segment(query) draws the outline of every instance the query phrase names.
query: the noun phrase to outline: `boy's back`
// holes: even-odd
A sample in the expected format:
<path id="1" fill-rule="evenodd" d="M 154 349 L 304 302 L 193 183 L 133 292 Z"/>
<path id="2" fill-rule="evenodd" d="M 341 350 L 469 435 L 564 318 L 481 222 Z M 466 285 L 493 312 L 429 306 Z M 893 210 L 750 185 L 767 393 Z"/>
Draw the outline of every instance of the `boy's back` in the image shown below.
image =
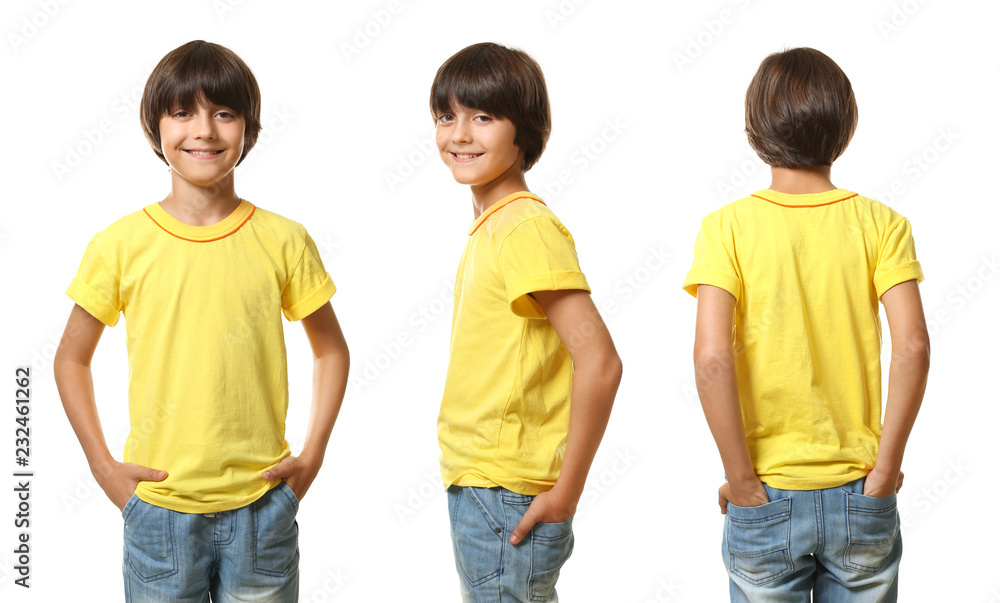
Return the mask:
<path id="1" fill-rule="evenodd" d="M 844 152 L 854 133 L 858 113 L 851 82 L 835 62 L 815 49 L 797 48 L 770 55 L 762 62 L 747 91 L 745 104 L 747 140 L 771 170 L 771 187 L 706 216 L 684 288 L 699 299 L 694 352 L 698 392 L 726 472 L 726 481 L 719 489 L 719 509 L 726 515 L 722 552 L 729 576 L 731 600 L 896 601 L 902 545 L 895 497 L 902 480 L 902 455 L 921 402 L 929 363 L 929 349 L 917 282 L 923 278 L 907 221 L 886 206 L 835 186 L 830 179 L 831 165 Z M 879 300 L 885 305 L 893 346 L 885 421 L 882 417 Z"/>
<path id="2" fill-rule="evenodd" d="M 887 289 L 903 281 L 924 278 L 916 258 L 908 221 L 885 205 L 841 188 L 823 193 L 790 195 L 771 190 L 761 191 L 710 214 L 703 221 L 695 252 L 695 263 L 683 286 L 692 296 L 699 284 L 713 285 L 729 292 L 735 299 L 734 357 L 748 445 L 760 480 L 777 488 L 806 489 L 833 487 L 867 475 L 875 464 L 881 427 L 880 325 L 878 300 Z"/>

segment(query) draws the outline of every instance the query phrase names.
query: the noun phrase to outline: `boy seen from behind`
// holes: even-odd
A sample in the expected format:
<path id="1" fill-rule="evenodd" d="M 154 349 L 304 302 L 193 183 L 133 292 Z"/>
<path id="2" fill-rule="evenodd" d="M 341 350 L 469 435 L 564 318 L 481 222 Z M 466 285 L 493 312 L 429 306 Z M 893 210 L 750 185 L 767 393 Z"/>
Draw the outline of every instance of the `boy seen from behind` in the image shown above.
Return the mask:
<path id="1" fill-rule="evenodd" d="M 447 488 L 454 552 L 465 602 L 556 601 L 555 582 L 573 547 L 572 518 L 608 420 L 621 375 L 621 362 L 605 325 L 591 299 L 570 234 L 539 197 L 529 192 L 524 175 L 539 159 L 549 135 L 551 120 L 544 78 L 537 63 L 521 51 L 488 43 L 469 46 L 447 60 L 436 73 L 430 99 L 440 156 L 457 182 L 470 186 L 474 217 L 456 278 L 450 356 L 438 427 L 443 482 Z"/>
<path id="2" fill-rule="evenodd" d="M 336 290 L 312 240 L 301 225 L 242 200 L 235 191 L 234 169 L 253 147 L 260 130 L 260 93 L 254 76 L 238 56 L 220 45 L 194 40 L 163 57 L 147 81 L 141 104 L 142 127 L 155 153 L 170 167 L 171 191 L 163 200 L 122 218 L 93 237 L 67 293 L 75 303 L 55 360 L 56 380 L 65 410 L 99 484 L 125 518 L 123 570 L 126 600 L 186 602 L 261 600 L 283 602 L 298 601 L 298 506 L 319 471 L 346 386 L 349 352 L 329 300 Z M 90 363 L 105 326 L 113 327 L 124 314 L 129 364 L 129 435 L 121 463 L 108 450 L 98 415 Z M 301 320 L 314 354 L 313 400 L 302 454 L 293 457 L 285 435 L 288 389 L 282 313 L 287 320 Z"/>
<path id="3" fill-rule="evenodd" d="M 907 220 L 883 204 L 832 185 L 831 164 L 848 146 L 857 122 L 857 107 L 849 79 L 827 55 L 807 47 L 769 55 L 761 64 L 746 93 L 746 129 L 751 146 L 771 169 L 771 187 L 728 205 L 704 218 L 695 248 L 695 259 L 683 287 L 698 299 L 694 358 L 699 394 L 728 478 L 719 491 L 719 505 L 726 516 L 722 553 L 730 576 L 731 601 L 781 601 L 852 602 L 896 601 L 902 547 L 896 501 L 904 449 L 924 394 L 929 364 L 929 341 L 917 284 L 923 277 Z M 882 418 L 879 300 L 885 308 L 891 335 L 892 350 L 886 410 Z"/>

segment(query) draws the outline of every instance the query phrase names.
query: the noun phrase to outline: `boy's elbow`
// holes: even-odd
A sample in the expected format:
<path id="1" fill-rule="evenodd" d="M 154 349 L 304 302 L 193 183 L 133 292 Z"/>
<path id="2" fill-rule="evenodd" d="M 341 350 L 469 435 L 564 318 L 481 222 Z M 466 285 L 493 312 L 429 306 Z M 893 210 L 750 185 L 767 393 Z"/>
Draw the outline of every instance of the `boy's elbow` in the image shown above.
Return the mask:
<path id="1" fill-rule="evenodd" d="M 929 370 L 930 358 L 930 342 L 929 335 L 926 329 L 917 329 L 900 338 L 900 341 L 894 341 L 892 354 L 893 358 L 901 360 L 920 368 L 925 371 Z"/>
<path id="2" fill-rule="evenodd" d="M 694 364 L 696 379 L 698 383 L 713 381 L 719 377 L 722 373 L 734 370 L 734 361 L 732 348 L 728 346 L 696 345 L 694 353 Z"/>
<path id="3" fill-rule="evenodd" d="M 613 352 L 606 357 L 602 363 L 602 373 L 608 385 L 616 389 L 620 383 L 623 371 L 623 365 L 620 357 L 617 352 Z"/>

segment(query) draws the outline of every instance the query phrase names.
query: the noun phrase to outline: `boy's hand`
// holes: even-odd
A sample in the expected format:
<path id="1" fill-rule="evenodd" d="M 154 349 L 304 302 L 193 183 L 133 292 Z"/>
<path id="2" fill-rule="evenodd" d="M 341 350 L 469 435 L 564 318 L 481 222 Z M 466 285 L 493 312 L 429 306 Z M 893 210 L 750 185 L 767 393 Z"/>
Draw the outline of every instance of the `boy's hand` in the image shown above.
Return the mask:
<path id="1" fill-rule="evenodd" d="M 879 469 L 877 464 L 868 475 L 865 481 L 863 492 L 864 496 L 877 497 L 887 497 L 899 491 L 902 485 L 904 476 L 901 470 L 894 479 L 891 475 L 885 475 Z"/>
<path id="2" fill-rule="evenodd" d="M 578 501 L 573 500 L 568 497 L 562 497 L 554 486 L 553 489 L 539 494 L 535 497 L 512 534 L 510 540 L 511 544 L 518 545 L 537 522 L 550 523 L 556 523 L 570 520 L 575 514 Z"/>
<path id="3" fill-rule="evenodd" d="M 287 484 L 300 502 L 318 474 L 320 468 L 319 464 L 310 462 L 305 456 L 289 456 L 270 469 L 263 471 L 262 478 L 270 482 L 281 480 Z"/>
<path id="4" fill-rule="evenodd" d="M 168 475 L 166 471 L 158 470 L 131 463 L 124 463 L 113 460 L 108 469 L 102 472 L 94 472 L 95 479 L 113 504 L 121 511 L 135 492 L 137 485 L 140 481 L 151 481 L 158 482 L 164 480 Z"/>
<path id="5" fill-rule="evenodd" d="M 719 503 L 722 515 L 727 513 L 727 503 L 731 503 L 737 506 L 744 507 L 750 507 L 759 506 L 770 502 L 768 495 L 760 481 L 756 479 L 756 483 L 744 488 L 737 488 L 727 481 L 719 488 Z"/>

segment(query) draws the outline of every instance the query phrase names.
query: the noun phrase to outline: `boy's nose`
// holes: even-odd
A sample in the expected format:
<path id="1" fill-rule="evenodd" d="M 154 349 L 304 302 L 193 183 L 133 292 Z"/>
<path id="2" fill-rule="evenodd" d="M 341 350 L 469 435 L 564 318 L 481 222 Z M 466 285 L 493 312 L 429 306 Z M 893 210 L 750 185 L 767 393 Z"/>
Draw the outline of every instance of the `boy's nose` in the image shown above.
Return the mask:
<path id="1" fill-rule="evenodd" d="M 210 116 L 206 117 L 200 117 L 195 121 L 194 128 L 194 133 L 196 138 L 214 138 L 215 130 L 214 126 L 215 126 L 214 122 Z"/>
<path id="2" fill-rule="evenodd" d="M 455 126 L 452 132 L 452 141 L 458 143 L 466 143 L 471 141 L 471 130 L 468 123 L 460 120 Z"/>

